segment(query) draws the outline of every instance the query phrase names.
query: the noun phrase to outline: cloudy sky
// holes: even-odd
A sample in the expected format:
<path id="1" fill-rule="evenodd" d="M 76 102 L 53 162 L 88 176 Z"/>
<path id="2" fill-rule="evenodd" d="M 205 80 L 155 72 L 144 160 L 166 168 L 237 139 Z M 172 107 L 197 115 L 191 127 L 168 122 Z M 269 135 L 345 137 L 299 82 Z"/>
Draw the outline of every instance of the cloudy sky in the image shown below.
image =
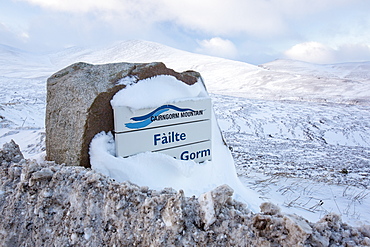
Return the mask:
<path id="1" fill-rule="evenodd" d="M 138 39 L 156 42 L 187 51 L 223 57 L 243 61 L 254 64 L 260 64 L 280 58 L 294 59 L 317 63 L 328 63 L 362 61 L 370 61 L 370 0 L 199 0 L 0 0 L 0 43 L 29 51 L 49 51 L 74 46 L 108 45 L 121 40 Z"/>

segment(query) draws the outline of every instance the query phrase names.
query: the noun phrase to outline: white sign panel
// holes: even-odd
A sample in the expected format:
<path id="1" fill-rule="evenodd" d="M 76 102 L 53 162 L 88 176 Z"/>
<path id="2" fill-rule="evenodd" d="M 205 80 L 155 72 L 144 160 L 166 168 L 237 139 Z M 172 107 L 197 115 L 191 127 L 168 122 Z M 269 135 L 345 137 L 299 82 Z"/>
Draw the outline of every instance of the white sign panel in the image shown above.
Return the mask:
<path id="1" fill-rule="evenodd" d="M 211 102 L 210 98 L 202 98 L 163 105 L 155 108 L 134 110 L 127 107 L 114 107 L 116 151 L 117 155 L 125 157 L 135 154 L 148 151 L 165 153 L 178 159 L 187 160 L 192 160 L 199 162 L 211 159 Z"/>
<path id="2" fill-rule="evenodd" d="M 160 127 L 174 124 L 191 122 L 199 120 L 207 120 L 211 119 L 211 103 L 210 98 L 203 98 L 202 100 L 198 99 L 185 101 L 181 101 L 176 103 L 163 105 L 155 108 L 134 110 L 128 107 L 121 106 L 114 108 L 115 129 L 116 133 L 131 131 L 139 129 L 141 130 L 147 128 Z"/>

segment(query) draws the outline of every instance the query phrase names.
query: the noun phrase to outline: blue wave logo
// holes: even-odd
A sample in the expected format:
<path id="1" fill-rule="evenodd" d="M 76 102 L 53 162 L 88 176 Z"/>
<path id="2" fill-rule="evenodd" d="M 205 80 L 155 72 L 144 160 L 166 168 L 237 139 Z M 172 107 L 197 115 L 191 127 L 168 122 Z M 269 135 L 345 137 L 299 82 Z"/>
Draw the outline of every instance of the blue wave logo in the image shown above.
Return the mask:
<path id="1" fill-rule="evenodd" d="M 149 113 L 145 115 L 136 117 L 132 117 L 131 120 L 136 121 L 135 123 L 127 123 L 124 125 L 128 128 L 133 129 L 138 129 L 143 128 L 147 126 L 151 123 L 153 122 L 152 119 L 152 117 L 154 117 L 158 116 L 163 113 L 171 109 L 177 111 L 181 112 L 190 111 L 194 112 L 194 110 L 189 108 L 180 108 L 176 106 L 172 105 L 164 105 L 162 106 L 161 106 Z"/>

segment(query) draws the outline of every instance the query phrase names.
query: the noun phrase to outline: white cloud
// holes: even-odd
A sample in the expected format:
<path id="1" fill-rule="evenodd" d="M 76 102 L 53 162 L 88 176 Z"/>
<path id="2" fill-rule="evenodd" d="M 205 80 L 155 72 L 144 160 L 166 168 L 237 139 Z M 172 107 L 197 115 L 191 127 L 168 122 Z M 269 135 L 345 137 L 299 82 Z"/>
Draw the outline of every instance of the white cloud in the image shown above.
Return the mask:
<path id="1" fill-rule="evenodd" d="M 120 23 L 124 25 L 146 26 L 154 26 L 160 23 L 173 23 L 185 29 L 211 36 L 225 36 L 242 35 L 257 38 L 270 38 L 284 36 L 300 35 L 309 27 L 309 23 L 320 23 L 320 17 L 333 13 L 339 8 L 356 6 L 356 4 L 365 0 L 314 0 L 310 1 L 304 0 L 226 0 L 183 0 L 179 1 L 169 0 L 75 0 L 17 0 L 33 4 L 49 10 L 79 14 L 85 14 L 113 25 Z M 312 28 L 313 32 L 321 33 L 321 28 Z M 341 16 L 336 16 L 339 21 Z"/>
<path id="2" fill-rule="evenodd" d="M 129 24 L 134 25 L 138 22 L 147 23 L 154 23 L 159 20 L 156 16 L 156 8 L 158 8 L 156 1 L 144 0 L 81 0 L 77 1 L 73 0 L 20 0 L 40 7 L 47 11 L 52 11 L 62 13 L 70 13 L 85 19 L 89 19 L 93 18 L 96 20 L 105 22 L 114 25 L 118 24 L 128 26 Z"/>
<path id="3" fill-rule="evenodd" d="M 28 41 L 29 37 L 29 34 L 21 29 L 20 28 L 10 27 L 4 23 L 0 22 L 0 43 L 10 45 L 10 46 L 19 45 Z"/>
<path id="4" fill-rule="evenodd" d="M 336 48 L 332 48 L 321 43 L 317 42 L 306 42 L 295 45 L 286 51 L 284 53 L 285 58 L 309 62 L 314 63 L 323 63 L 321 64 L 330 63 L 335 63 L 353 61 L 370 61 L 370 46 L 365 44 L 346 44 L 339 46 Z"/>
<path id="5" fill-rule="evenodd" d="M 255 0 L 231 0 L 227 1 L 223 0 L 184 0 L 180 1 L 168 0 L 83 0 L 77 1 L 73 0 L 22 0 L 46 9 L 75 13 L 92 13 L 106 20 L 117 21 L 124 19 L 129 20 L 140 20 L 149 23 L 172 21 L 188 29 L 200 31 L 213 35 L 227 35 L 242 32 L 252 36 L 265 37 L 269 37 L 287 32 L 289 25 L 289 21 L 293 19 L 301 19 L 316 13 L 326 11 L 330 11 L 336 8 L 350 4 L 352 5 L 362 0 L 314 0 L 310 1 L 304 0 L 271 0 L 267 1 Z"/>
<path id="6" fill-rule="evenodd" d="M 47 42 L 51 44 L 65 42 L 75 44 L 93 43 L 102 40 L 127 39 L 145 39 L 170 45 L 187 50 L 194 50 L 195 40 L 206 37 L 229 37 L 229 42 L 215 39 L 198 41 L 199 52 L 231 58 L 244 56 L 236 54 L 236 49 L 232 37 L 238 37 L 237 45 L 247 41 L 252 45 L 245 49 L 239 48 L 246 54 L 281 54 L 281 49 L 292 40 L 316 40 L 322 43 L 308 42 L 299 44 L 286 51 L 285 55 L 294 59 L 308 60 L 319 63 L 337 61 L 346 57 L 362 57 L 367 50 L 366 46 L 354 45 L 344 45 L 338 48 L 338 44 L 358 42 L 365 44 L 370 44 L 370 16 L 366 10 L 370 8 L 370 1 L 366 0 L 250 0 L 184 0 L 178 1 L 168 0 L 28 0 L 6 0 L 25 2 L 41 8 L 29 8 L 37 11 L 38 15 L 28 19 L 26 30 L 30 37 L 28 43 L 38 38 L 40 44 Z M 258 52 L 249 48 L 258 45 L 264 49 Z M 197 37 L 201 33 L 201 38 Z"/>
<path id="7" fill-rule="evenodd" d="M 339 46 L 336 52 L 337 61 L 343 62 L 346 61 L 370 61 L 370 45 L 366 44 L 345 44 L 340 46 Z"/>
<path id="8" fill-rule="evenodd" d="M 37 5 L 44 8 L 60 11 L 75 12 L 85 12 L 99 10 L 105 11 L 108 10 L 113 10 L 121 7 L 120 0 L 81 0 L 77 1 L 73 0 L 22 0 L 32 4 Z"/>
<path id="9" fill-rule="evenodd" d="M 79 14 L 91 13 L 105 20 L 115 21 L 119 21 L 123 19 L 130 20 L 138 20 L 153 24 L 160 22 L 174 22 L 185 28 L 217 35 L 229 34 L 241 32 L 259 36 L 268 36 L 272 33 L 278 33 L 284 30 L 284 26 L 282 14 L 276 11 L 275 6 L 267 1 L 245 0 L 232 0 L 228 1 L 220 0 L 186 0 L 182 1 L 164 0 L 91 0 L 21 0 L 41 7 L 49 10 Z"/>
<path id="10" fill-rule="evenodd" d="M 204 0 L 200 1 L 192 0 L 183 1 L 161 0 L 165 9 L 167 10 L 169 16 L 180 25 L 191 29 L 200 31 L 215 35 L 226 35 L 240 32 L 256 36 L 269 36 L 284 31 L 284 25 L 282 16 L 280 15 L 269 1 L 243 0 L 231 0 L 227 1 L 221 0 Z"/>
<path id="11" fill-rule="evenodd" d="M 274 6 L 277 10 L 285 15 L 288 15 L 288 17 L 301 18 L 317 13 L 323 12 L 328 10 L 332 11 L 343 6 L 349 5 L 353 5 L 364 0 L 324 0 L 326 1 L 320 0 L 309 0 L 311 1 L 303 0 L 271 0 Z"/>
<path id="12" fill-rule="evenodd" d="M 288 50 L 284 52 L 285 57 L 289 58 L 290 59 L 298 60 L 315 63 L 330 63 L 335 61 L 334 57 L 335 57 L 334 53 L 336 52 L 332 49 L 318 42 L 304 42 L 306 43 L 301 43 L 293 46 L 293 47 Z"/>
<path id="13" fill-rule="evenodd" d="M 232 59 L 236 58 L 238 54 L 236 46 L 230 40 L 224 39 L 217 37 L 215 37 L 209 40 L 202 40 L 197 43 L 201 46 L 197 49 L 197 52 L 209 55 Z"/>

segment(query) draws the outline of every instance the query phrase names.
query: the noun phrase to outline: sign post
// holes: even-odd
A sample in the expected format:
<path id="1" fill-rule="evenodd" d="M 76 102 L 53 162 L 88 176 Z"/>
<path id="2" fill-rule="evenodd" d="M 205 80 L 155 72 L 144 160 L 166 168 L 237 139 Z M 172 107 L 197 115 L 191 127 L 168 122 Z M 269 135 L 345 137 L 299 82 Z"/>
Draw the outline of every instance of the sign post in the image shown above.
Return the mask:
<path id="1" fill-rule="evenodd" d="M 186 160 L 193 160 L 196 162 L 201 162 L 207 160 L 211 160 L 212 155 L 211 138 L 211 98 L 194 98 L 194 99 L 163 105 L 155 108 L 151 108 L 134 110 L 131 108 L 123 106 L 118 106 L 114 107 L 115 140 L 116 144 L 116 152 L 117 156 L 128 157 L 128 156 L 148 151 L 165 153 L 177 159 Z"/>

